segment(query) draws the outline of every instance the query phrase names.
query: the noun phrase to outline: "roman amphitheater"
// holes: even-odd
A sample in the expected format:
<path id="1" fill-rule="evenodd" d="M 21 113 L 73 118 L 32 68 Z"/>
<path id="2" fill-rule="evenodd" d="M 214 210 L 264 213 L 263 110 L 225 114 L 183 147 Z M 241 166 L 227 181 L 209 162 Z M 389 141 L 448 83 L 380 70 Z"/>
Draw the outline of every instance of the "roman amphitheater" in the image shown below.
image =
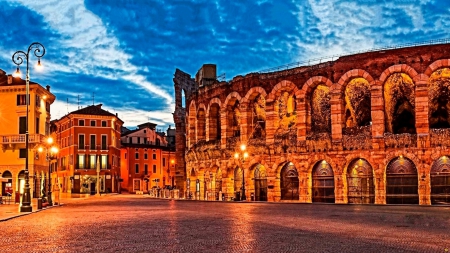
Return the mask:
<path id="1" fill-rule="evenodd" d="M 217 78 L 215 64 L 204 64 L 194 77 L 178 69 L 174 75 L 176 108 L 174 114 L 176 126 L 177 164 L 177 186 L 184 197 L 203 200 L 290 201 L 308 203 L 314 202 L 374 204 L 412 204 L 429 205 L 450 204 L 450 45 L 448 41 L 381 50 L 338 57 L 326 61 L 286 66 L 282 68 L 237 76 L 228 82 Z M 247 156 L 243 157 L 242 144 L 246 145 Z"/>

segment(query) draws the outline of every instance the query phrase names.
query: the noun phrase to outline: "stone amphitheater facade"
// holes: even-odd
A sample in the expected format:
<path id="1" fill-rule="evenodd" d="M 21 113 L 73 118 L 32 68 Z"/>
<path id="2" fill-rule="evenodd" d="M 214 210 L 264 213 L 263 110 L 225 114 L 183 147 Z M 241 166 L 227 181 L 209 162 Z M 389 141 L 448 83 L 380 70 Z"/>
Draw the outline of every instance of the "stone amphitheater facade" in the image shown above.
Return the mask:
<path id="1" fill-rule="evenodd" d="M 375 51 L 340 57 L 336 60 L 308 66 L 300 66 L 283 70 L 263 73 L 250 73 L 244 76 L 236 76 L 229 82 L 217 80 L 215 64 L 204 64 L 194 78 L 179 69 L 175 71 L 174 80 L 176 106 L 174 116 L 176 127 L 176 146 L 177 157 L 176 182 L 185 198 L 216 200 L 241 199 L 245 188 L 246 201 L 282 201 L 346 203 L 403 204 L 450 204 L 450 107 L 450 44 L 436 44 Z M 246 144 L 249 156 L 246 160 L 233 158 L 240 144 Z"/>

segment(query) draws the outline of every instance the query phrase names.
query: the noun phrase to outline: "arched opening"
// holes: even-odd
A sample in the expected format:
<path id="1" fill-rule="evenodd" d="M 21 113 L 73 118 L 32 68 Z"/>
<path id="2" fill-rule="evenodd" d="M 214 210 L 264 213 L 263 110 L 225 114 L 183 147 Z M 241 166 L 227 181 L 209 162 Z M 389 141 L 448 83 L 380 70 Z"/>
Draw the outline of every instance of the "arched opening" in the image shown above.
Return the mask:
<path id="1" fill-rule="evenodd" d="M 347 85 L 345 91 L 345 124 L 346 128 L 358 127 L 365 126 L 369 126 L 371 121 L 371 108 L 370 87 L 369 83 L 366 79 L 362 78 L 353 78 Z"/>
<path id="2" fill-rule="evenodd" d="M 248 126 L 249 139 L 265 139 L 266 133 L 266 117 L 265 104 L 266 104 L 264 96 L 260 94 L 258 94 L 250 103 L 251 109 L 251 113 L 249 113 L 248 118 L 249 116 L 248 122 L 251 122 Z"/>
<path id="3" fill-rule="evenodd" d="M 197 142 L 196 135 L 196 117 L 197 119 L 196 113 L 196 109 L 194 104 L 192 102 L 189 109 L 188 123 L 189 127 L 188 132 L 189 130 L 188 141 L 188 147 L 196 143 Z"/>
<path id="4" fill-rule="evenodd" d="M 292 162 L 287 162 L 282 168 L 280 174 L 280 182 L 281 196 L 281 200 L 299 200 L 299 179 L 297 170 Z"/>
<path id="5" fill-rule="evenodd" d="M 331 133 L 331 110 L 330 99 L 331 99 L 329 87 L 320 83 L 314 90 L 311 97 L 311 128 L 312 132 L 317 133 Z"/>
<path id="6" fill-rule="evenodd" d="M 234 172 L 234 196 L 235 200 L 241 200 L 242 194 L 242 188 L 244 183 L 243 180 L 243 170 L 239 167 L 237 167 Z"/>
<path id="7" fill-rule="evenodd" d="M 386 132 L 396 134 L 401 134 L 405 133 L 412 134 L 416 134 L 415 121 L 415 99 L 414 84 L 411 78 L 407 74 L 401 73 L 393 73 L 386 81 L 384 85 L 385 114 L 386 118 Z"/>
<path id="8" fill-rule="evenodd" d="M 450 162 L 448 156 L 443 156 L 436 160 L 433 164 L 431 171 L 431 205 L 437 205 L 441 204 L 450 205 Z"/>
<path id="9" fill-rule="evenodd" d="M 206 119 L 205 110 L 202 108 L 201 107 L 198 111 L 197 116 L 197 142 L 202 141 L 204 141 L 206 138 Z"/>
<path id="10" fill-rule="evenodd" d="M 2 186 L 1 184 L 2 190 L 2 196 L 8 196 L 8 194 L 12 194 L 13 190 L 12 189 L 12 174 L 10 171 L 6 170 L 1 175 L 3 179 L 7 179 L 4 181 L 2 181 Z"/>
<path id="11" fill-rule="evenodd" d="M 215 177 L 215 188 L 216 200 L 219 200 L 219 197 L 222 192 L 222 172 L 220 168 L 218 168 Z"/>
<path id="12" fill-rule="evenodd" d="M 182 102 L 182 107 L 185 108 L 186 108 L 186 100 L 185 91 L 183 88 L 181 92 L 182 98 L 181 96 Z"/>
<path id="13" fill-rule="evenodd" d="M 428 91 L 429 101 L 429 122 L 430 128 L 440 129 L 443 128 L 450 128 L 450 120 L 449 116 L 450 108 L 450 68 L 443 68 L 436 71 L 430 76 L 429 83 Z"/>
<path id="14" fill-rule="evenodd" d="M 418 185 L 418 181 L 417 170 L 414 164 L 410 159 L 401 156 L 394 159 L 388 164 L 386 171 L 386 204 L 419 204 Z"/>
<path id="15" fill-rule="evenodd" d="M 220 140 L 221 136 L 220 114 L 220 109 L 219 104 L 216 103 L 212 104 L 209 110 L 209 117 L 208 121 L 209 125 L 209 137 L 208 135 L 209 140 Z"/>
<path id="16" fill-rule="evenodd" d="M 229 138 L 240 137 L 240 116 L 239 101 L 235 98 L 233 98 L 228 104 L 226 108 L 227 108 L 227 119 L 226 117 L 227 123 L 226 121 L 227 126 L 226 137 Z"/>
<path id="17" fill-rule="evenodd" d="M 334 186 L 334 174 L 332 169 L 329 163 L 323 160 L 316 163 L 313 168 L 312 173 L 313 188 L 312 190 L 313 194 L 312 201 L 316 202 L 335 203 Z"/>
<path id="18" fill-rule="evenodd" d="M 355 204 L 365 204 L 374 203 L 375 199 L 375 193 L 373 178 L 373 170 L 370 164 L 364 159 L 354 159 L 348 166 L 347 171 L 348 197 L 348 203 Z"/>
<path id="19" fill-rule="evenodd" d="M 255 192 L 255 201 L 267 201 L 267 183 L 266 170 L 264 166 L 260 164 L 257 164 L 255 168 L 254 174 Z"/>

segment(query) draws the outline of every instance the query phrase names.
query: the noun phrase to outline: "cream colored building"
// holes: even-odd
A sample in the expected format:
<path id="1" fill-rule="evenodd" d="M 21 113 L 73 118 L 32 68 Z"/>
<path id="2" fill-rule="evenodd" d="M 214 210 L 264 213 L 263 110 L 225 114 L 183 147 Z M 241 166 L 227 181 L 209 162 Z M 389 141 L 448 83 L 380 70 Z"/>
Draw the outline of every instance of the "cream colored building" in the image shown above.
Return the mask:
<path id="1" fill-rule="evenodd" d="M 26 84 L 25 80 L 7 75 L 4 71 L 0 69 L 0 142 L 1 146 L 0 157 L 0 196 L 7 196 L 9 192 L 15 200 L 19 192 L 22 195 L 25 183 L 25 163 L 26 149 L 25 140 L 26 118 Z M 29 136 L 28 163 L 30 190 L 31 196 L 34 198 L 42 195 L 43 187 L 48 185 L 47 177 L 49 165 L 45 154 L 39 154 L 37 147 L 42 144 L 49 133 L 50 117 L 50 105 L 55 101 L 55 97 L 50 91 L 50 86 L 42 87 L 40 84 L 30 81 L 29 92 L 29 101 L 28 128 Z"/>

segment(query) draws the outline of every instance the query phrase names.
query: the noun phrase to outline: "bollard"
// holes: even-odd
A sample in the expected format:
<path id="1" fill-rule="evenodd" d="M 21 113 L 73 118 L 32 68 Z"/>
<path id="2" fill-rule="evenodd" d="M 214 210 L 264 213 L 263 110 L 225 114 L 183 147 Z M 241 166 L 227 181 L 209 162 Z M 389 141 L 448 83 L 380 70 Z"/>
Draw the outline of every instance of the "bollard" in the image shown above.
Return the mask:
<path id="1" fill-rule="evenodd" d="M 42 200 L 43 199 L 39 198 L 37 200 L 37 208 L 38 210 L 42 209 Z"/>

